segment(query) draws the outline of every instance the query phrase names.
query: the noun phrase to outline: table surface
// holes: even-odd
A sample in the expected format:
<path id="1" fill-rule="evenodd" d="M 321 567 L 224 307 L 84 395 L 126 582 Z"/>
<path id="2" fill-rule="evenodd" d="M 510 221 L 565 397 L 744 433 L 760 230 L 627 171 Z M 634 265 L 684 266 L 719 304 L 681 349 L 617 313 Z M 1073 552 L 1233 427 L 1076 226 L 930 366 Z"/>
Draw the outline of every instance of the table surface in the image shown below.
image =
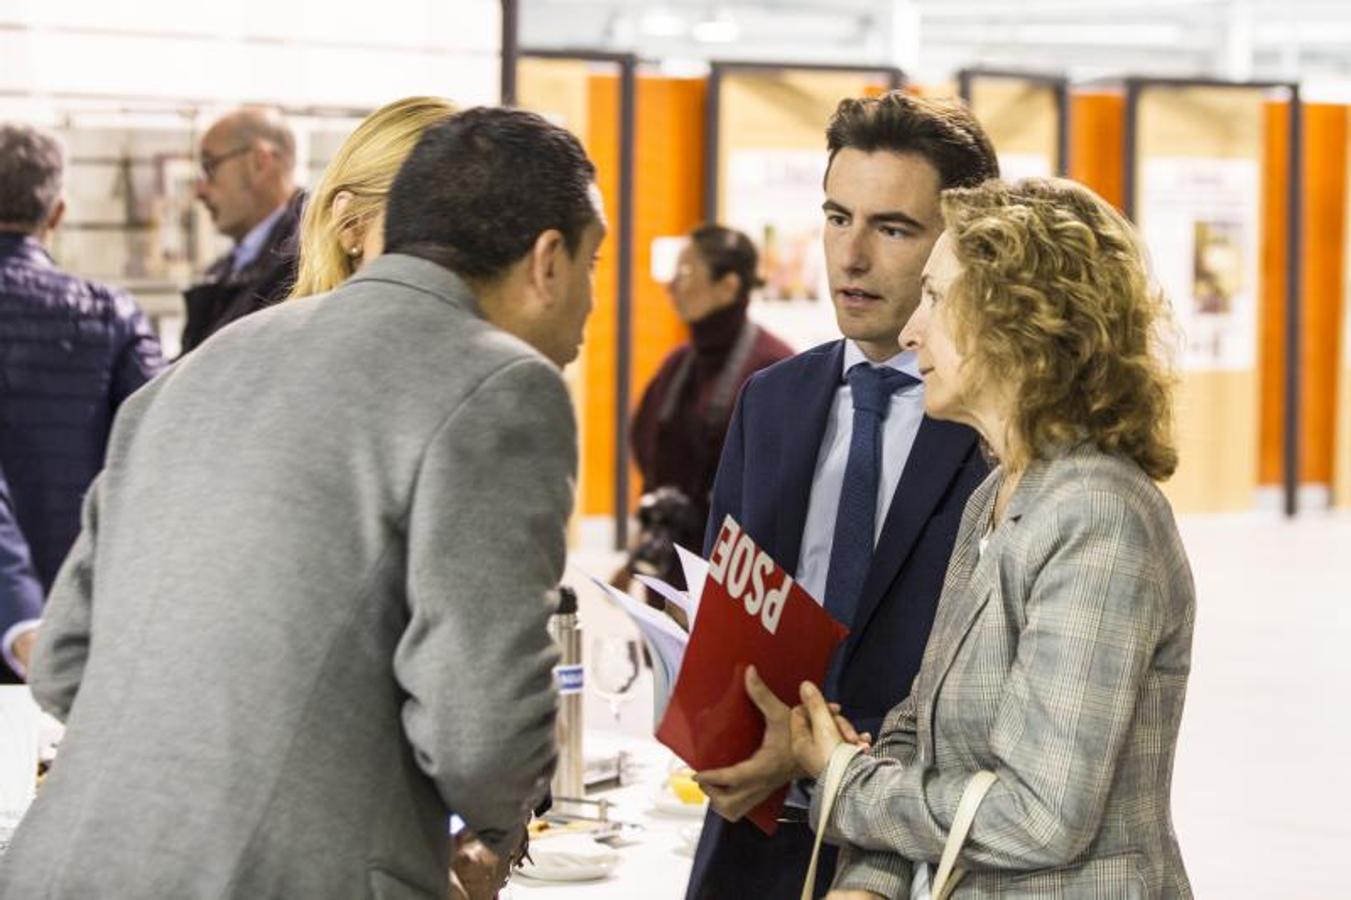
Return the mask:
<path id="1" fill-rule="evenodd" d="M 663 787 L 673 755 L 654 740 L 615 735 L 614 742 L 632 756 L 635 780 L 630 784 L 592 795 L 596 799 L 604 798 L 613 803 L 611 819 L 641 825 L 643 830 L 634 834 L 635 843 L 617 849 L 623 860 L 609 877 L 593 882 L 546 883 L 515 877 L 501 896 L 501 900 L 605 900 L 609 899 L 678 900 L 683 899 L 693 860 L 682 831 L 693 837 L 702 826 L 702 817 L 665 813 L 654 806 L 654 795 Z"/>

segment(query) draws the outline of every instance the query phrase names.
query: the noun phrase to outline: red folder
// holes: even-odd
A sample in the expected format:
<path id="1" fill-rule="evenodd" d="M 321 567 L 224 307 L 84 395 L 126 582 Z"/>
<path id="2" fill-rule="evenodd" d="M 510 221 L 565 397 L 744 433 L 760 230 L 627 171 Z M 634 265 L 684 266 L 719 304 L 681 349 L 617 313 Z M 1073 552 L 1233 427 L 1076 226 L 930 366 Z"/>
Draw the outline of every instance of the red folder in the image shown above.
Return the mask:
<path id="1" fill-rule="evenodd" d="M 835 620 L 727 516 L 713 550 L 695 624 L 672 694 L 655 736 L 694 769 L 701 771 L 733 765 L 747 759 L 760 747 L 765 719 L 744 691 L 744 670 L 752 663 L 769 688 L 788 706 L 798 705 L 801 681 L 823 682 L 833 652 L 849 631 Z M 786 793 L 786 786 L 747 815 L 765 834 L 773 834 Z"/>

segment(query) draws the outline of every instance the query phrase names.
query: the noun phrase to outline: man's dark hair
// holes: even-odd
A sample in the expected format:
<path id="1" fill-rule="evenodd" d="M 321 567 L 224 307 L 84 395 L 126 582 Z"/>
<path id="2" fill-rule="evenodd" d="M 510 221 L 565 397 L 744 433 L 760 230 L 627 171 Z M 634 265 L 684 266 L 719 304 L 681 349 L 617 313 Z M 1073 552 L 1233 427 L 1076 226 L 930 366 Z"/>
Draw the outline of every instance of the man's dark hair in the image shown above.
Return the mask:
<path id="1" fill-rule="evenodd" d="M 0 225 L 31 232 L 43 227 L 61 197 L 64 165 L 64 150 L 59 140 L 41 129 L 25 125 L 0 123 Z"/>
<path id="2" fill-rule="evenodd" d="M 880 151 L 918 155 L 934 166 L 940 177 L 940 189 L 975 186 L 999 175 L 998 161 L 992 142 L 966 106 L 955 100 L 919 98 L 896 90 L 878 97 L 841 100 L 826 130 L 830 163 L 841 149 L 850 148 L 869 153 Z"/>
<path id="3" fill-rule="evenodd" d="M 490 279 L 503 273 L 528 252 L 541 233 L 553 228 L 561 232 L 568 253 L 576 256 L 583 231 L 597 216 L 590 192 L 596 170 L 574 135 L 533 113 L 511 108 L 476 107 L 457 114 L 425 132 L 397 174 L 389 194 L 385 230 L 386 251 L 420 256 L 471 279 Z"/>
<path id="4" fill-rule="evenodd" d="M 748 298 L 752 289 L 761 284 L 758 274 L 758 255 L 755 245 L 747 235 L 738 230 L 715 224 L 704 224 L 690 233 L 690 240 L 703 262 L 709 267 L 711 280 L 716 282 L 729 273 L 737 274 L 740 282 L 737 298 L 738 302 Z"/>

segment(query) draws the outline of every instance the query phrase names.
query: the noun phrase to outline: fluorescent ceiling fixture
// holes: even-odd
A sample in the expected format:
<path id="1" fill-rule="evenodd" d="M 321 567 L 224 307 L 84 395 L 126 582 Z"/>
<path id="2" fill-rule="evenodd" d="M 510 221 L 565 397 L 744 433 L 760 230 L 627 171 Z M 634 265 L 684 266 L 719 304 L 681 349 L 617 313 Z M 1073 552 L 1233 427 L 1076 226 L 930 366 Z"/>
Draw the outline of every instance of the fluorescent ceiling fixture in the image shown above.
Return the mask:
<path id="1" fill-rule="evenodd" d="M 731 43 L 737 41 L 740 37 L 740 28 L 734 19 L 724 13 L 716 18 L 698 22 L 692 27 L 691 32 L 694 39 L 702 43 Z"/>
<path id="2" fill-rule="evenodd" d="M 1125 24 L 1103 25 L 1073 24 L 1042 24 L 1021 26 L 1015 29 L 1013 43 L 1033 45 L 1153 47 L 1179 45 L 1183 39 L 1183 31 L 1178 25 L 1162 24 Z"/>
<path id="3" fill-rule="evenodd" d="M 684 36 L 688 29 L 687 23 L 683 17 L 666 8 L 658 8 L 644 13 L 639 22 L 639 30 L 644 36 L 659 38 L 668 38 Z"/>
<path id="4" fill-rule="evenodd" d="M 1303 44 L 1322 45 L 1351 43 L 1351 22 L 1341 21 L 1309 21 L 1296 24 L 1265 22 L 1254 30 L 1254 42 L 1265 46 L 1288 44 L 1292 42 Z"/>

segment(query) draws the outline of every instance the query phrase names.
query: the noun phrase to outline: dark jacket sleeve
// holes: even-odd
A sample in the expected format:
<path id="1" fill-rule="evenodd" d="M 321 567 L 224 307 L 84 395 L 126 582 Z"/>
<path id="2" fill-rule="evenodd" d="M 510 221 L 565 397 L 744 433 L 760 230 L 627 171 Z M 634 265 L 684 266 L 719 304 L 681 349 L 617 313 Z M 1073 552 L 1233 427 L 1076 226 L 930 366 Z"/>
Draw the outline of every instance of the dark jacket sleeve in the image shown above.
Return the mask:
<path id="1" fill-rule="evenodd" d="M 43 592 L 32 565 L 28 544 L 18 525 L 4 472 L 0 469 L 0 635 L 20 621 L 39 618 L 42 612 Z"/>
<path id="2" fill-rule="evenodd" d="M 110 386 L 110 402 L 114 412 L 125 399 L 162 370 L 164 365 L 160 344 L 148 319 L 129 295 L 119 294 L 115 299 L 119 348 L 115 359 Z"/>

